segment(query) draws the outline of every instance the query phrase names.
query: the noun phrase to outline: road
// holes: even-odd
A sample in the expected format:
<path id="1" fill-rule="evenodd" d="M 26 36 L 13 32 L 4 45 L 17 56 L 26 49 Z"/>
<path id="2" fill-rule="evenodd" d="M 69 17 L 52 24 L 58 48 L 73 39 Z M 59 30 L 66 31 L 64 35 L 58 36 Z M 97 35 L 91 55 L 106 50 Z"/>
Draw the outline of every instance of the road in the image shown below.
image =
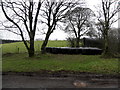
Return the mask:
<path id="1" fill-rule="evenodd" d="M 96 78 L 88 79 L 77 77 L 48 77 L 34 76 L 30 76 L 14 75 L 3 75 L 2 78 L 2 87 L 5 88 L 118 88 L 118 79 L 100 79 Z"/>

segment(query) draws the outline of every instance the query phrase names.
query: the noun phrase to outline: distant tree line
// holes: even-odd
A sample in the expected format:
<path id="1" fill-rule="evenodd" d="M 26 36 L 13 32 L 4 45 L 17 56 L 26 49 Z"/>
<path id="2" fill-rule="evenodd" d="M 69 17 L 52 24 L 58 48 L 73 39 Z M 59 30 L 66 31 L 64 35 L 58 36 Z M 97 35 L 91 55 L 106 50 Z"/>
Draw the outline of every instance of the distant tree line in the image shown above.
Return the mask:
<path id="1" fill-rule="evenodd" d="M 5 40 L 1 39 L 0 42 L 1 40 L 0 44 L 12 43 L 17 42 L 22 42 L 19 40 Z"/>

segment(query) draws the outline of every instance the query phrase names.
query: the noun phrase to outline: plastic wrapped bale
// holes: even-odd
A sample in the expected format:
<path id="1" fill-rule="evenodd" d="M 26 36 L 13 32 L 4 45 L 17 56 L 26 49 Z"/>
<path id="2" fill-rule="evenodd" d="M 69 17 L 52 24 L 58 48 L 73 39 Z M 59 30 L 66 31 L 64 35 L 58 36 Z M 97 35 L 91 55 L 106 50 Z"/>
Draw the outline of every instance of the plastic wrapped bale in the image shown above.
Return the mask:
<path id="1" fill-rule="evenodd" d="M 63 47 L 46 47 L 46 51 L 49 53 L 58 54 L 77 54 L 90 55 L 97 55 L 102 53 L 102 50 L 98 48 L 84 47 L 77 48 Z"/>

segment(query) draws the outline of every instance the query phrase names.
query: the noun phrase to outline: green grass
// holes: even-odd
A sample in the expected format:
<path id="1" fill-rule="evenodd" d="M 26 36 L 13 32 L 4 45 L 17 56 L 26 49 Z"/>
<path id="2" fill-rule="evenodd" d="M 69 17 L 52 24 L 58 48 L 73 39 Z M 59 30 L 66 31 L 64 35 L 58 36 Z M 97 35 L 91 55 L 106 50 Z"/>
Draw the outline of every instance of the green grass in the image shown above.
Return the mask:
<path id="1" fill-rule="evenodd" d="M 19 49 L 19 53 L 22 53 L 27 52 L 27 51 L 23 43 L 24 42 L 17 42 L 15 43 L 3 44 L 2 47 L 2 52 L 3 54 L 8 53 L 18 53 L 18 47 Z M 58 41 L 49 41 L 47 46 L 50 47 L 66 47 L 67 46 L 67 42 L 65 41 L 60 40 Z M 35 41 L 35 51 L 40 51 L 41 46 L 43 42 L 44 41 Z"/>
<path id="2" fill-rule="evenodd" d="M 118 59 L 101 59 L 99 55 L 95 56 L 91 55 L 92 56 L 88 55 L 52 55 L 54 54 L 39 55 L 35 56 L 37 57 L 31 58 L 26 57 L 26 54 L 7 54 L 3 56 L 3 66 L 2 68 L 4 72 L 8 71 L 19 72 L 38 72 L 42 70 L 59 71 L 63 70 L 68 71 L 85 72 L 97 73 L 108 74 L 118 74 Z"/>
<path id="3" fill-rule="evenodd" d="M 11 71 L 14 72 L 38 72 L 42 70 L 56 71 L 60 71 L 64 70 L 67 71 L 84 72 L 96 73 L 105 74 L 116 74 L 120 73 L 118 66 L 119 60 L 115 58 L 107 59 L 100 58 L 100 55 L 59 55 L 49 54 L 41 55 L 40 53 L 36 53 L 37 55 L 33 58 L 29 58 L 26 52 L 26 50 L 22 42 L 20 42 L 16 43 L 6 44 L 2 45 L 3 50 L 3 54 L 2 67 L 3 72 Z M 51 47 L 66 47 L 67 45 L 66 41 L 49 41 L 48 45 L 46 46 Z M 35 44 L 35 50 L 38 51 L 40 50 L 40 47 L 42 43 L 42 41 L 36 41 Z M 19 47 L 21 53 L 17 54 L 17 47 Z"/>

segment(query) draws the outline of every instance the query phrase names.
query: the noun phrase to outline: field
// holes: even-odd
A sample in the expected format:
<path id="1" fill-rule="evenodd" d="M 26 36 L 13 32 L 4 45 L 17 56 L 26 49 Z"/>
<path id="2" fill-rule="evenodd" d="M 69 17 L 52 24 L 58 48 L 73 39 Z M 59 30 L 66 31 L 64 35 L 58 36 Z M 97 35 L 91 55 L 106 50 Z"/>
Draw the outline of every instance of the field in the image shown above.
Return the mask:
<path id="1" fill-rule="evenodd" d="M 15 43 L 3 44 L 2 47 L 2 52 L 3 54 L 10 53 L 19 53 L 17 52 L 22 53 L 27 52 L 27 51 L 23 43 L 24 42 L 17 42 Z M 58 40 L 60 41 L 55 42 L 57 41 L 49 41 L 47 46 L 50 47 L 66 47 L 67 46 L 67 42 L 65 41 Z M 36 41 L 35 44 L 35 51 L 40 51 L 41 45 L 42 45 L 42 41 Z M 19 49 L 19 50 L 18 51 L 18 49 Z"/>
<path id="2" fill-rule="evenodd" d="M 37 53 L 36 51 L 36 56 L 33 58 L 29 58 L 27 55 L 24 45 L 23 46 L 22 42 L 17 43 L 5 44 L 1 47 L 3 47 L 3 57 L 2 64 L 3 62 L 2 68 L 3 72 L 9 72 L 7 71 L 18 72 L 33 72 L 48 71 L 54 72 L 55 71 L 78 72 L 88 72 L 92 73 L 109 74 L 116 74 L 120 73 L 118 69 L 119 69 L 118 66 L 119 60 L 117 58 L 107 59 L 100 58 L 100 55 L 67 55 L 57 54 L 59 55 L 49 54 L 42 55 L 38 52 L 40 49 L 41 43 L 42 43 L 41 41 L 37 41 L 36 43 L 35 41 L 36 48 L 35 46 Z M 49 42 L 48 46 L 55 47 L 63 47 L 67 45 L 66 41 L 49 41 Z M 18 46 L 20 50 L 20 53 L 18 53 L 17 48 Z"/>

